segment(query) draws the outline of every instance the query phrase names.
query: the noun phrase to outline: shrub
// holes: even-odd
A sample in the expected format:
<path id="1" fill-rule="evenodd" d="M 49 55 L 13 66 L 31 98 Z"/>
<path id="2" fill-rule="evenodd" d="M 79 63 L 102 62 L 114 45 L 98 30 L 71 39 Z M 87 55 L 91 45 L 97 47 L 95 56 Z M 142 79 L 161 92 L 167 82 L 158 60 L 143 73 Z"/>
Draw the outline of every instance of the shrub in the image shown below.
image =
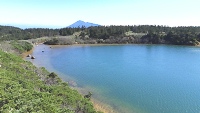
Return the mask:
<path id="1" fill-rule="evenodd" d="M 30 51 L 33 47 L 33 45 L 28 42 L 24 41 L 11 41 L 10 44 L 21 53 L 23 52 Z"/>

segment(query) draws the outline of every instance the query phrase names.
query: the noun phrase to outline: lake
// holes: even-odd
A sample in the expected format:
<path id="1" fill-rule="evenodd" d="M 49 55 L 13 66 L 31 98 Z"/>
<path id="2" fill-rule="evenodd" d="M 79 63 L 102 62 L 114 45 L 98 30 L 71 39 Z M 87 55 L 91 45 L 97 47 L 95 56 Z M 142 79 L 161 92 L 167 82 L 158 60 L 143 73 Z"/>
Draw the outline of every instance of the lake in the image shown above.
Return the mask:
<path id="1" fill-rule="evenodd" d="M 53 46 L 39 45 L 34 48 L 33 54 L 37 59 L 31 60 L 35 65 L 44 67 L 52 71 L 59 73 L 61 78 L 66 81 L 72 80 L 76 82 L 78 87 L 85 88 L 93 93 L 93 97 L 112 106 L 116 110 L 121 113 L 200 113 L 200 47 L 184 46 L 160 45 L 116 45 L 94 46 Z"/>

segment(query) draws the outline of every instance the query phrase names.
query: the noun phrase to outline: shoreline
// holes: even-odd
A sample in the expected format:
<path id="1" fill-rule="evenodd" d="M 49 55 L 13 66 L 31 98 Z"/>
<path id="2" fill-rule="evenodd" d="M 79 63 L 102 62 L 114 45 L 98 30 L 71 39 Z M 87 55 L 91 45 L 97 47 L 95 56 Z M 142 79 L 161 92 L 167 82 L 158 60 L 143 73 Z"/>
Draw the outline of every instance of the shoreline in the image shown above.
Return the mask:
<path id="1" fill-rule="evenodd" d="M 117 43 L 111 44 L 105 44 L 101 43 L 93 44 L 78 44 L 64 45 L 51 45 L 40 43 L 39 44 L 35 44 L 34 46 L 43 44 L 44 45 L 52 47 L 56 47 L 54 48 L 59 47 L 67 47 L 76 46 L 74 47 L 78 46 L 76 47 L 80 46 L 84 46 L 82 47 L 89 46 L 112 46 L 127 45 L 159 45 L 174 46 L 181 46 L 196 47 L 200 47 L 200 43 L 199 45 L 193 45 L 195 46 L 189 45 L 181 45 L 167 44 L 148 44 L 136 43 L 122 44 L 115 44 Z"/>
<path id="2" fill-rule="evenodd" d="M 100 101 L 99 100 L 92 97 L 90 101 L 91 101 L 95 110 L 98 111 L 105 113 L 119 113 L 116 111 L 109 105 Z M 71 88 L 76 90 L 80 93 L 78 94 L 81 94 L 83 97 L 85 93 L 86 95 L 86 92 L 88 92 L 88 90 L 77 86 L 73 86 L 69 84 L 70 81 L 63 80 L 61 76 L 61 75 L 58 74 L 59 78 L 64 82 L 68 83 L 70 87 Z M 46 46 L 54 47 L 73 46 L 92 46 L 90 45 L 97 46 L 100 44 L 76 44 L 74 45 L 48 45 Z M 33 48 L 29 51 L 22 53 L 21 56 L 25 61 L 27 56 L 27 55 L 32 54 L 34 50 L 34 47 L 42 44 L 33 44 Z M 120 45 L 118 44 L 101 44 L 101 46 L 102 46 L 107 45 Z M 37 67 L 39 66 L 35 65 L 32 61 L 31 63 Z M 51 70 L 47 70 L 47 68 L 44 68 L 48 71 L 51 72 Z"/>
<path id="3" fill-rule="evenodd" d="M 33 52 L 34 48 L 34 46 L 30 51 L 24 52 L 21 54 L 21 56 L 23 59 L 27 57 L 27 55 L 31 54 Z"/>
<path id="4" fill-rule="evenodd" d="M 123 45 L 134 45 L 132 44 L 74 44 L 70 45 L 48 45 L 46 46 L 55 47 L 65 47 L 78 46 L 107 46 L 114 45 L 112 46 Z M 44 45 L 46 45 L 45 43 Z"/>
<path id="5" fill-rule="evenodd" d="M 104 113 L 118 113 L 118 111 L 115 111 L 113 107 L 110 105 L 106 103 L 102 102 L 101 101 L 97 99 L 92 96 L 90 100 L 92 102 L 93 106 L 96 111 L 100 111 Z M 74 86 L 74 87 L 69 84 L 70 88 L 77 90 L 80 94 L 84 96 L 84 95 L 88 93 L 88 89 L 79 87 L 78 86 Z"/>
<path id="6" fill-rule="evenodd" d="M 112 106 L 92 97 L 91 100 L 91 101 L 93 104 L 95 110 L 104 112 L 105 113 L 117 113 Z M 91 46 L 111 46 L 126 45 L 169 45 L 167 44 L 74 44 L 72 45 L 45 45 L 47 46 L 52 48 L 67 47 L 74 47 L 72 46 L 76 47 L 77 45 L 77 47 L 84 46 L 82 47 L 86 46 L 84 47 Z M 69 81 L 67 80 L 63 80 L 61 75 L 59 74 L 58 74 L 59 76 L 63 81 L 68 83 L 70 87 L 71 88 L 76 90 L 83 96 L 88 93 L 88 89 L 85 89 L 77 86 L 73 86 L 69 84 L 70 80 Z M 34 50 L 34 48 L 37 46 L 44 45 L 46 44 L 39 43 L 41 44 L 33 44 L 33 49 L 31 51 L 26 52 L 22 54 L 23 59 L 25 59 L 27 55 L 32 53 Z M 200 46 L 190 46 L 193 47 L 200 47 Z M 39 66 L 35 65 L 32 61 L 32 65 L 33 64 L 37 67 Z M 180 46 L 180 45 L 171 45 L 174 46 Z M 47 70 L 50 72 L 51 72 L 51 70 Z M 182 46 L 184 45 L 181 45 L 181 47 Z"/>
<path id="7" fill-rule="evenodd" d="M 91 101 L 92 102 L 95 109 L 95 110 L 100 111 L 104 113 L 118 113 L 118 112 L 114 110 L 111 106 L 97 100 L 92 98 Z"/>

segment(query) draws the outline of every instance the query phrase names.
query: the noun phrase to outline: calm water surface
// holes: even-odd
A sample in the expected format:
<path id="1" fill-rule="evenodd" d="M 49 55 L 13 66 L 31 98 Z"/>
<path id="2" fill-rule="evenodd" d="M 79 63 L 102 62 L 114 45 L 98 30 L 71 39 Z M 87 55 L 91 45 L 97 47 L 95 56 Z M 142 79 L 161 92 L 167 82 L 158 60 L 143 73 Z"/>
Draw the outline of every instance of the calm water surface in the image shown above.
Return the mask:
<path id="1" fill-rule="evenodd" d="M 33 54 L 36 58 L 33 63 L 39 66 L 43 66 L 50 70 L 62 73 L 61 77 L 65 80 L 72 79 L 77 82 L 79 87 L 87 88 L 93 92 L 93 96 L 101 101 L 109 104 L 120 112 L 129 113 L 200 113 L 200 47 L 177 46 L 157 45 L 132 45 L 88 46 L 66 46 L 49 48 L 50 46 L 40 45 L 35 47 Z"/>

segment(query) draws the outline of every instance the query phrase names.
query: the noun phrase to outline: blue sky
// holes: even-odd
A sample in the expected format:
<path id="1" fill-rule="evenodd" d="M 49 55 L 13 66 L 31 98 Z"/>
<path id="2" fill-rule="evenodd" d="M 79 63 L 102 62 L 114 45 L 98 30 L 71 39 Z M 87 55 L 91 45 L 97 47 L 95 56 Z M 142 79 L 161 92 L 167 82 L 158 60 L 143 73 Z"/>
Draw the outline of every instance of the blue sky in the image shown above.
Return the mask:
<path id="1" fill-rule="evenodd" d="M 83 21 L 95 23 L 103 25 L 145 25 L 156 25 L 179 26 L 200 26 L 200 16 L 199 12 L 200 10 L 199 3 L 200 5 L 200 0 L 0 0 L 0 25 L 13 25 L 17 24 L 26 25 L 45 26 L 64 27 L 69 25 L 79 20 L 83 20 Z"/>

